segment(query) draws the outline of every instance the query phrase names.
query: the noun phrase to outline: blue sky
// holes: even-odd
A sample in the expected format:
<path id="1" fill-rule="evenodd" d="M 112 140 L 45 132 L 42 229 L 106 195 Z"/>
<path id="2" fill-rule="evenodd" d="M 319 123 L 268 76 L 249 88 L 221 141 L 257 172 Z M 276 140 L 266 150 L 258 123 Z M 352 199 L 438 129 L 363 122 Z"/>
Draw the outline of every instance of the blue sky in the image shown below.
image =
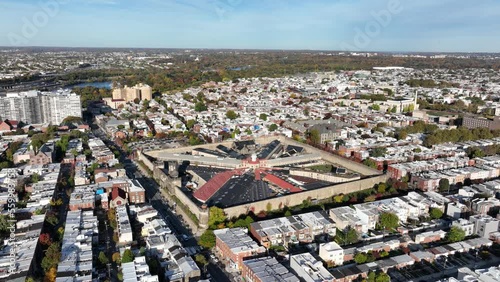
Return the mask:
<path id="1" fill-rule="evenodd" d="M 270 0 L 0 0 L 0 46 L 57 46 L 80 47 L 120 47 L 279 49 L 346 50 L 460 52 L 500 52 L 500 1 L 495 0 Z M 377 15 L 386 15 L 387 21 L 377 21 Z"/>

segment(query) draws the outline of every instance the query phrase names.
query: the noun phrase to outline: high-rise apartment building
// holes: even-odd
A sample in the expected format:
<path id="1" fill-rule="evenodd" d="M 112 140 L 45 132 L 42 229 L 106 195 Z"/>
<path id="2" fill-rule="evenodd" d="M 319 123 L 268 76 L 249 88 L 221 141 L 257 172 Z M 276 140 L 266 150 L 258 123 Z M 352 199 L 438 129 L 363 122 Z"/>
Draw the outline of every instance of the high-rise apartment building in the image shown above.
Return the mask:
<path id="1" fill-rule="evenodd" d="M 126 102 L 131 102 L 135 100 L 136 99 L 142 100 L 146 100 L 150 101 L 152 98 L 152 89 L 149 85 L 143 84 L 142 83 L 132 87 L 125 86 L 124 88 L 115 88 L 113 91 L 113 100 L 123 100 Z"/>
<path id="2" fill-rule="evenodd" d="M 67 90 L 62 90 L 55 92 L 41 92 L 35 91 L 16 93 L 9 93 L 5 96 L 0 98 L 0 119 L 4 120 L 7 119 L 20 121 L 31 124 L 46 124 L 50 123 L 54 125 L 59 125 L 66 117 L 71 116 L 81 117 L 82 115 L 80 96 L 77 95 Z"/>

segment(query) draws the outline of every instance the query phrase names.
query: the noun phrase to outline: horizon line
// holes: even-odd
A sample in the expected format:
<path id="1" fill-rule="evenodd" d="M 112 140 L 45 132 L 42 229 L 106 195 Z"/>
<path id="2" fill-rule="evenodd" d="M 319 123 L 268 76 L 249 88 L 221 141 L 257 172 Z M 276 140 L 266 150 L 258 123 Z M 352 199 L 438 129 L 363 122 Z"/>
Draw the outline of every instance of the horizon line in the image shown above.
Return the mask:
<path id="1" fill-rule="evenodd" d="M 32 46 L 0 46 L 0 49 L 8 48 L 11 49 L 21 48 L 25 49 L 32 48 L 49 48 L 72 49 L 132 49 L 155 50 L 209 50 L 216 51 L 220 50 L 231 51 L 258 51 L 281 52 L 323 52 L 346 53 L 346 52 L 353 53 L 373 53 L 396 54 L 500 54 L 500 52 L 492 52 L 476 51 L 472 52 L 462 51 L 369 51 L 335 50 L 309 49 L 270 49 L 265 48 L 261 49 L 257 48 L 256 49 L 234 48 L 209 48 L 197 47 L 193 48 L 177 47 L 96 47 L 82 46 L 78 47 L 72 46 L 59 46 L 36 45 Z"/>

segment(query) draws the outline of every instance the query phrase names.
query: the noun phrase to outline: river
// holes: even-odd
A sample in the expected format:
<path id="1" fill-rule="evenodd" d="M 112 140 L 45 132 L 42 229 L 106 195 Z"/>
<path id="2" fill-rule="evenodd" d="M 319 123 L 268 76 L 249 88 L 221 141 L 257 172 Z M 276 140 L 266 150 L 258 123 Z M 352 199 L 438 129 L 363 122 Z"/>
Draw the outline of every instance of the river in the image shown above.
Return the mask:
<path id="1" fill-rule="evenodd" d="M 105 82 L 90 82 L 77 84 L 70 86 L 70 88 L 83 87 L 81 88 L 89 86 L 99 88 L 111 89 L 113 83 L 109 81 Z"/>

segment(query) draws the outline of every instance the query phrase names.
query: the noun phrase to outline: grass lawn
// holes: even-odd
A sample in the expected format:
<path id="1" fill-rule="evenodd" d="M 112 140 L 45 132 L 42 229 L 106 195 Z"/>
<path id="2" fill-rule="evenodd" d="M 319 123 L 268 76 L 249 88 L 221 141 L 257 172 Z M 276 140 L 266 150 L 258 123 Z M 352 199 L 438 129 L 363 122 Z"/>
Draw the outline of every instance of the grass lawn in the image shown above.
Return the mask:
<path id="1" fill-rule="evenodd" d="M 327 173 L 332 172 L 333 166 L 328 164 L 322 164 L 324 165 L 319 165 L 308 167 L 310 169 L 317 172 L 322 173 Z"/>

